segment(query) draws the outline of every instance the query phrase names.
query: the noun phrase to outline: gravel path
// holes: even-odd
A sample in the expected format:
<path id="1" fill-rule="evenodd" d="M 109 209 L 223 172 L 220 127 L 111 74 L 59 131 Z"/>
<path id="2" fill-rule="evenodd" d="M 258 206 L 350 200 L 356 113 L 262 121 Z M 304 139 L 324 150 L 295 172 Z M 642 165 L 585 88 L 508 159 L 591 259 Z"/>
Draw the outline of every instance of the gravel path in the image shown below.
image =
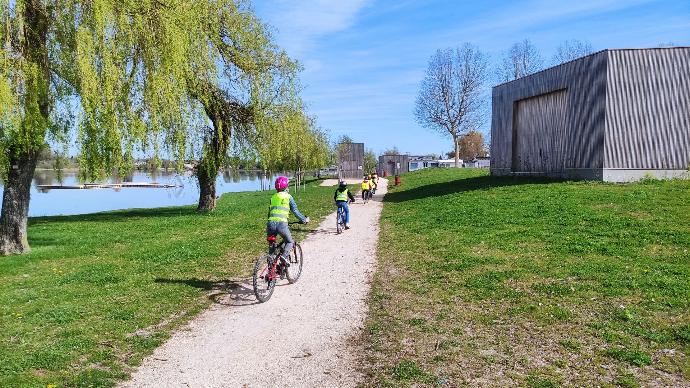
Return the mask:
<path id="1" fill-rule="evenodd" d="M 352 228 L 339 235 L 335 235 L 335 213 L 327 217 L 317 230 L 302 243 L 305 261 L 302 277 L 295 285 L 288 285 L 286 281 L 279 283 L 272 298 L 267 303 L 257 304 L 254 298 L 250 280 L 233 284 L 229 293 L 218 295 L 214 305 L 195 319 L 147 358 L 124 387 L 225 387 L 232 386 L 261 387 L 294 386 L 309 387 L 354 387 L 361 377 L 356 373 L 354 365 L 356 348 L 348 341 L 361 331 L 366 313 L 365 299 L 369 290 L 371 274 L 374 268 L 381 200 L 386 190 L 386 180 L 381 180 L 375 199 L 364 206 L 360 200 L 350 206 Z"/>

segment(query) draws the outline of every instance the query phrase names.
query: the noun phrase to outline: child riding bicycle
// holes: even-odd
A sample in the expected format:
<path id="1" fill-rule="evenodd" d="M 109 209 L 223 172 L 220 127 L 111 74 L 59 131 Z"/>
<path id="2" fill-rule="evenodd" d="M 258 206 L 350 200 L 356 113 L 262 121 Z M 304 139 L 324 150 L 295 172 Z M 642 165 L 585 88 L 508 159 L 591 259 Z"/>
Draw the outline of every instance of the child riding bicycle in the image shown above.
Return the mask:
<path id="1" fill-rule="evenodd" d="M 349 215 L 349 210 L 348 201 L 355 202 L 355 199 L 351 192 L 348 190 L 345 180 L 340 180 L 339 185 L 334 194 L 334 200 L 338 208 L 343 208 L 344 213 L 345 217 L 345 229 L 350 229 L 349 222 L 350 222 Z"/>
<path id="2" fill-rule="evenodd" d="M 281 262 L 287 267 L 289 267 L 289 261 L 287 257 L 292 250 L 294 244 L 294 240 L 291 235 L 288 225 L 288 219 L 290 211 L 299 219 L 300 223 L 305 224 L 309 223 L 309 218 L 302 215 L 298 209 L 295 200 L 287 191 L 289 184 L 288 177 L 281 176 L 276 179 L 275 184 L 276 193 L 271 197 L 266 232 L 268 236 L 280 235 L 286 243 L 284 251 L 281 257 Z"/>
<path id="3" fill-rule="evenodd" d="M 362 193 L 362 199 L 364 200 L 368 199 L 369 194 L 371 186 L 370 187 L 370 182 L 368 178 L 368 176 L 365 176 L 363 181 L 361 185 Z"/>
<path id="4" fill-rule="evenodd" d="M 371 194 L 375 194 L 377 187 L 377 182 L 374 176 L 370 174 L 369 176 L 370 188 Z"/>

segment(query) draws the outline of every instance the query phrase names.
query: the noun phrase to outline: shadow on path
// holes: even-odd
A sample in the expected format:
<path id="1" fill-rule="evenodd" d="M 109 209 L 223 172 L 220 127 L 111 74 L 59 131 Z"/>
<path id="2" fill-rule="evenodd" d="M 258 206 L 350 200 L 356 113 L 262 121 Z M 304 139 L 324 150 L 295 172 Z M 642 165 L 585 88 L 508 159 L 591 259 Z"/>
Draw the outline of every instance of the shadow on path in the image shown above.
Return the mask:
<path id="1" fill-rule="evenodd" d="M 208 291 L 208 298 L 216 304 L 231 306 L 242 306 L 251 305 L 259 303 L 256 299 L 253 290 L 252 279 L 214 281 L 195 278 L 187 279 L 169 279 L 159 278 L 154 280 L 156 283 L 177 284 L 183 284 L 203 290 Z"/>
<path id="2" fill-rule="evenodd" d="M 437 183 L 416 187 L 408 190 L 404 190 L 404 182 L 402 191 L 388 192 L 383 199 L 384 202 L 398 202 L 442 196 L 459 193 L 480 190 L 486 190 L 494 188 L 533 184 L 548 184 L 561 182 L 564 180 L 542 177 L 503 177 L 481 176 L 480 177 L 464 178 L 448 182 Z"/>

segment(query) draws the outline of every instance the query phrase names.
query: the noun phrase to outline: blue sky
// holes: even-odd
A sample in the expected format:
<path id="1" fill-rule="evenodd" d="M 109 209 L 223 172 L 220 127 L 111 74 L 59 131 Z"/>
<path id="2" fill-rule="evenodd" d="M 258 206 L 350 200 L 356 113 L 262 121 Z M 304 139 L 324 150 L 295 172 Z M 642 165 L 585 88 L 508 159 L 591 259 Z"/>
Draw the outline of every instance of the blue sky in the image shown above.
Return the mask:
<path id="1" fill-rule="evenodd" d="M 397 146 L 401 151 L 416 154 L 445 152 L 451 149 L 451 142 L 446 138 L 420 127 L 413 117 L 414 102 L 430 56 L 439 48 L 453 47 L 469 41 L 490 55 L 493 68 L 503 52 L 515 42 L 528 38 L 539 48 L 546 63 L 550 61 L 559 44 L 568 39 L 588 40 L 594 49 L 655 47 L 663 43 L 690 46 L 690 0 L 592 0 L 562 1 L 532 0 L 528 1 L 352 0 L 254 0 L 254 6 L 259 16 L 273 27 L 277 42 L 305 66 L 301 79 L 305 87 L 303 95 L 311 113 L 317 117 L 319 125 L 329 130 L 333 139 L 344 133 L 378 153 L 392 146 Z M 488 119 L 482 131 L 489 133 Z"/>

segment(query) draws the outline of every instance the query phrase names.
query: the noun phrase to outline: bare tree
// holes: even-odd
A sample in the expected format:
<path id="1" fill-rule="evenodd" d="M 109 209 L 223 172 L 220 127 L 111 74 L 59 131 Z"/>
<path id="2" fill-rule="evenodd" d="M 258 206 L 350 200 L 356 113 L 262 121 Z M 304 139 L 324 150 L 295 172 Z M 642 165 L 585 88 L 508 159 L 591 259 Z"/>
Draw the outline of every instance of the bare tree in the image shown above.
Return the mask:
<path id="1" fill-rule="evenodd" d="M 540 53 L 534 44 L 528 39 L 524 39 L 523 41 L 513 44 L 509 51 L 505 53 L 499 65 L 498 71 L 498 75 L 501 82 L 508 82 L 534 73 L 542 69 L 543 61 Z"/>
<path id="2" fill-rule="evenodd" d="M 587 41 L 582 41 L 574 39 L 572 40 L 567 40 L 558 47 L 552 61 L 554 65 L 560 64 L 583 57 L 592 53 L 593 51 L 592 45 Z"/>
<path id="3" fill-rule="evenodd" d="M 385 155 L 398 155 L 401 153 L 395 145 L 394 147 L 387 149 L 382 153 Z"/>
<path id="4" fill-rule="evenodd" d="M 476 128 L 482 119 L 482 108 L 484 101 L 483 87 L 486 81 L 488 62 L 486 55 L 470 44 L 466 44 L 460 47 L 452 49 L 439 50 L 431 57 L 425 78 L 422 82 L 416 102 L 415 116 L 420 125 L 430 129 L 452 137 L 455 151 L 455 166 L 459 167 L 458 139 L 461 135 L 469 130 Z"/>

